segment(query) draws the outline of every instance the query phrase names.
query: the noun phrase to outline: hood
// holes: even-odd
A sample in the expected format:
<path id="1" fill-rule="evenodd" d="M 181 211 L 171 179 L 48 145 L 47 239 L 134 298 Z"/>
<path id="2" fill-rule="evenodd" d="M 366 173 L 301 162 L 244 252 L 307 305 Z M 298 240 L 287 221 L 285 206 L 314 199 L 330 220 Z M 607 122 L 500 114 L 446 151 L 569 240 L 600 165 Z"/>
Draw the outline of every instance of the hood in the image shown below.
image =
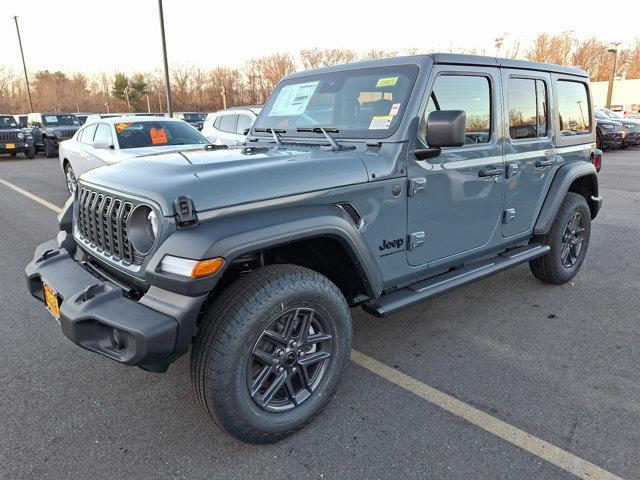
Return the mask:
<path id="1" fill-rule="evenodd" d="M 360 157 L 354 151 L 327 151 L 316 148 L 307 150 L 289 149 L 247 151 L 242 148 L 231 148 L 216 151 L 196 150 L 159 154 L 135 158 L 110 166 L 94 169 L 82 175 L 80 180 L 96 186 L 150 199 L 160 205 L 165 215 L 173 215 L 173 201 L 180 196 L 188 196 L 193 200 L 195 208 L 198 212 L 263 200 L 367 182 L 368 174 Z"/>
<path id="2" fill-rule="evenodd" d="M 622 125 L 622 119 L 619 120 L 609 119 L 596 118 L 596 123 L 614 125 Z"/>

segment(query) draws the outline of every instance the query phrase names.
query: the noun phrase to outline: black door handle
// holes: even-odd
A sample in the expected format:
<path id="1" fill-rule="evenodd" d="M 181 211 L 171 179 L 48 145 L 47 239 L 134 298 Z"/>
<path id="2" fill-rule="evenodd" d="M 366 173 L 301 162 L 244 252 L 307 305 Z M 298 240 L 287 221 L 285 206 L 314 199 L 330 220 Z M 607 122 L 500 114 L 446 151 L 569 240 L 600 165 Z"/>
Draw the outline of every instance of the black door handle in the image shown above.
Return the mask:
<path id="1" fill-rule="evenodd" d="M 535 167 L 538 168 L 544 168 L 548 166 L 552 165 L 556 162 L 555 161 L 554 159 L 543 158 L 539 159 L 535 162 Z"/>
<path id="2" fill-rule="evenodd" d="M 503 169 L 497 168 L 494 168 L 490 169 L 483 169 L 479 171 L 479 176 L 482 177 L 491 177 L 500 175 L 504 174 Z"/>

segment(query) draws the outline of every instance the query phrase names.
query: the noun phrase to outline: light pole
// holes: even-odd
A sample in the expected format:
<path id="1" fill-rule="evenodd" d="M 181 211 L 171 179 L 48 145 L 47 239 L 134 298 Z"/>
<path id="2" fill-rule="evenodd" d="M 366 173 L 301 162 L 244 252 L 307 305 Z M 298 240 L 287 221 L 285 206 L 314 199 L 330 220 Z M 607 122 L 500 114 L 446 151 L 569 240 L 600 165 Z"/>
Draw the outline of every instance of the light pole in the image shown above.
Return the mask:
<path id="1" fill-rule="evenodd" d="M 608 52 L 613 54 L 613 58 L 612 67 L 610 73 L 607 93 L 606 104 L 607 107 L 611 107 L 613 89 L 613 85 L 615 76 L 617 59 L 617 47 L 620 43 L 614 43 L 611 47 L 607 49 Z"/>
<path id="2" fill-rule="evenodd" d="M 158 0 L 158 4 L 160 25 L 163 54 L 164 69 L 166 90 L 167 96 L 167 108 L 169 117 L 173 117 L 173 110 L 172 99 L 169 75 L 166 44 L 165 35 L 164 21 L 163 8 L 162 0 Z"/>
<path id="3" fill-rule="evenodd" d="M 16 28 L 19 44 L 22 60 L 28 97 L 29 103 L 30 113 L 33 113 L 33 107 L 31 94 L 29 81 L 28 76 L 27 69 L 24 56 L 20 33 L 18 23 L 17 16 L 12 16 L 15 22 Z"/>

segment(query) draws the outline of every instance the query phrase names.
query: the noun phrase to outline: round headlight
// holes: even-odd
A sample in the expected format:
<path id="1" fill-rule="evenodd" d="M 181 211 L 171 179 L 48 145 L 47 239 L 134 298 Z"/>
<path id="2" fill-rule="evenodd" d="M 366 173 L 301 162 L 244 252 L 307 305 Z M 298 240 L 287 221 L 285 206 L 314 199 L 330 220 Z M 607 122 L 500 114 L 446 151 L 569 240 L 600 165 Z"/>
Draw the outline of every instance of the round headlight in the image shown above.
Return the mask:
<path id="1" fill-rule="evenodd" d="M 153 210 L 148 214 L 147 219 L 150 225 L 151 229 L 154 239 L 157 238 L 158 230 L 158 219 L 156 214 Z"/>
<path id="2" fill-rule="evenodd" d="M 20 132 L 17 134 L 17 138 L 19 139 L 23 139 L 25 135 L 23 134 L 25 133 Z"/>
<path id="3" fill-rule="evenodd" d="M 159 224 L 157 215 L 151 207 L 144 204 L 140 204 L 134 208 L 129 217 L 128 222 L 128 228 L 129 240 L 134 249 L 142 255 L 148 254 L 152 248 L 158 233 Z"/>
<path id="4" fill-rule="evenodd" d="M 63 133 L 62 131 L 58 130 L 56 132 L 55 130 L 55 135 L 59 137 L 62 137 Z"/>

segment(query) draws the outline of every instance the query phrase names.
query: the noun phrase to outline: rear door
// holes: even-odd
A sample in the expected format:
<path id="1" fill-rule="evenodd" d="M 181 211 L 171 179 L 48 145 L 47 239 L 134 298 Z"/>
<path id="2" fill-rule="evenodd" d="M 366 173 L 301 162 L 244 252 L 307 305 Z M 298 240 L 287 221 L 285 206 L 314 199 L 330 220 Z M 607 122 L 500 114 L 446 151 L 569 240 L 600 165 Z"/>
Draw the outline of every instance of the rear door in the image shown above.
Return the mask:
<path id="1" fill-rule="evenodd" d="M 439 156 L 425 160 L 417 160 L 412 155 L 408 162 L 409 173 L 408 221 L 409 231 L 407 255 L 409 264 L 415 265 L 447 263 L 476 249 L 480 249 L 490 241 L 501 220 L 504 171 L 501 139 L 502 98 L 500 92 L 501 77 L 498 68 L 439 65 L 434 68 L 421 121 L 419 145 L 426 146 L 426 118 L 432 110 L 464 110 L 466 114 L 466 141 L 463 147 L 443 148 Z"/>
<path id="2" fill-rule="evenodd" d="M 551 78 L 548 73 L 505 69 L 501 72 L 504 89 L 504 102 L 505 106 L 503 120 L 505 127 L 504 151 L 506 164 L 504 198 L 504 211 L 502 225 L 502 237 L 509 237 L 523 233 L 532 227 L 544 197 L 544 193 L 549 187 L 556 162 L 556 154 L 553 142 L 553 134 L 548 112 L 552 93 Z"/>

